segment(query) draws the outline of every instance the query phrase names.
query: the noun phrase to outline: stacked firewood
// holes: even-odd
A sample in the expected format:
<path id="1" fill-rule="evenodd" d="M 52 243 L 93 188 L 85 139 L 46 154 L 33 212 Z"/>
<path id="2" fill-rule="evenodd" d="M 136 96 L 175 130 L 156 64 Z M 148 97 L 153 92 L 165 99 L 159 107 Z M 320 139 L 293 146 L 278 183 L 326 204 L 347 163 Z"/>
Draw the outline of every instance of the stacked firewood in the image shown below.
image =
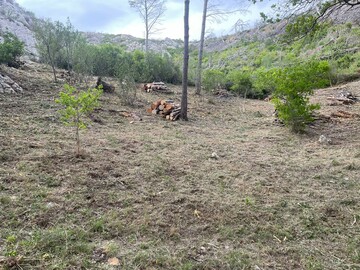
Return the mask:
<path id="1" fill-rule="evenodd" d="M 162 117 L 168 119 L 166 120 L 174 121 L 178 120 L 180 116 L 181 108 L 180 106 L 175 104 L 173 100 L 157 100 L 151 104 L 151 107 L 146 111 L 149 113 L 162 115 Z"/>

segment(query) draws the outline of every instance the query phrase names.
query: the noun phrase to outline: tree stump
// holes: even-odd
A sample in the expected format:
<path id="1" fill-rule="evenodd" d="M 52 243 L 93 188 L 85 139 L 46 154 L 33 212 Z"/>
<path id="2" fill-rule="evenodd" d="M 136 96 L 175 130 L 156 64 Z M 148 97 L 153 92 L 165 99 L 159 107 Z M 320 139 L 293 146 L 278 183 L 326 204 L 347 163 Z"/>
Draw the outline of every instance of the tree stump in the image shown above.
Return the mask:
<path id="1" fill-rule="evenodd" d="M 114 93 L 115 91 L 115 87 L 112 85 L 104 81 L 103 81 L 101 77 L 98 77 L 97 84 L 96 83 L 96 88 L 98 88 L 101 84 L 102 86 L 102 88 L 104 92 L 109 93 Z"/>

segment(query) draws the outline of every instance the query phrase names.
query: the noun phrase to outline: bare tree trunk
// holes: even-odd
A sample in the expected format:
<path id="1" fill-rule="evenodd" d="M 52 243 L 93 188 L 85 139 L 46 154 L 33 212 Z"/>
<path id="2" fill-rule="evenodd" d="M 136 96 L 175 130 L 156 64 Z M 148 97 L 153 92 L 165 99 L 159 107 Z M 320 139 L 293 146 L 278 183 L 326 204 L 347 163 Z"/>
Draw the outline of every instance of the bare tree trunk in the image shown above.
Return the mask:
<path id="1" fill-rule="evenodd" d="M 196 92 L 195 92 L 198 96 L 201 92 L 201 83 L 202 75 L 201 77 L 202 71 L 202 62 L 203 54 L 204 42 L 206 26 L 206 22 L 208 5 L 208 0 L 204 0 L 203 15 L 202 20 L 202 24 L 200 42 L 198 56 L 198 62 L 197 69 L 196 80 L 195 85 L 196 83 Z"/>
<path id="2" fill-rule="evenodd" d="M 55 63 L 52 57 L 51 58 L 51 54 L 49 46 L 47 46 L 47 53 L 49 58 L 53 73 L 54 77 L 54 81 L 57 82 L 56 72 L 55 67 Z"/>
<path id="3" fill-rule="evenodd" d="M 190 0 L 185 0 L 185 5 L 184 26 L 184 50 L 183 69 L 182 90 L 181 111 L 180 117 L 184 120 L 188 120 L 187 113 L 187 108 L 188 104 L 187 100 L 188 72 L 189 50 L 188 45 L 189 47 L 189 8 Z"/>
<path id="4" fill-rule="evenodd" d="M 79 157 L 80 155 L 80 143 L 79 130 L 79 126 L 76 126 L 76 133 L 77 149 L 76 156 Z"/>
<path id="5" fill-rule="evenodd" d="M 145 46 L 145 52 L 148 53 L 148 48 L 149 50 L 148 46 L 148 42 L 149 36 L 148 31 L 146 31 Z"/>
<path id="6" fill-rule="evenodd" d="M 148 52 L 148 47 L 149 31 L 149 25 L 147 13 L 148 12 L 146 7 L 145 12 L 146 12 L 145 19 L 145 29 L 146 27 L 145 32 L 145 51 L 147 55 Z"/>
<path id="7" fill-rule="evenodd" d="M 77 112 L 76 121 L 76 135 L 77 147 L 77 151 L 76 156 L 79 157 L 80 155 L 80 143 L 79 128 L 80 128 L 79 125 L 79 120 L 80 122 L 79 116 L 79 112 Z"/>

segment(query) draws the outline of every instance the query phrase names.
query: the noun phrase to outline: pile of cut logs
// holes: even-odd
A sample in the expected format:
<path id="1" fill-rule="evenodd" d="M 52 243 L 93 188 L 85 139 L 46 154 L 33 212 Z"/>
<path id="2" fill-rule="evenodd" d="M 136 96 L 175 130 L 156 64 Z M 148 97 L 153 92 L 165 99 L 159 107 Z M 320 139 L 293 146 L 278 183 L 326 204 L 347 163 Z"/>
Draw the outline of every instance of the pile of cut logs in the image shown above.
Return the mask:
<path id="1" fill-rule="evenodd" d="M 178 120 L 180 116 L 181 108 L 180 106 L 175 104 L 173 100 L 157 100 L 151 104 L 151 108 L 147 109 L 148 114 L 149 113 L 162 115 L 162 117 L 168 119 L 166 120 L 174 121 Z"/>

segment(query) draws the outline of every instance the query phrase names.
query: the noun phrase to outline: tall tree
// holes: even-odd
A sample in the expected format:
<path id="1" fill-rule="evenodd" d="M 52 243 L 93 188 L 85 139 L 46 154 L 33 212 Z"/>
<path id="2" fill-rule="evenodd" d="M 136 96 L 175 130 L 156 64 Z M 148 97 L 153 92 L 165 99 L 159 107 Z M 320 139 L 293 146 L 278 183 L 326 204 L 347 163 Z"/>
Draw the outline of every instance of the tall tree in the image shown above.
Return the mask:
<path id="1" fill-rule="evenodd" d="M 75 46 L 77 41 L 78 40 L 80 35 L 79 33 L 74 27 L 71 23 L 70 19 L 68 17 L 67 20 L 65 27 L 64 25 L 64 47 L 66 55 L 67 69 L 68 70 L 72 70 L 73 66 L 73 62 Z"/>
<path id="2" fill-rule="evenodd" d="M 202 73 L 202 68 L 203 54 L 205 37 L 206 27 L 206 23 L 209 18 L 218 22 L 225 20 L 227 15 L 242 12 L 246 12 L 246 8 L 228 8 L 224 7 L 224 2 L 216 0 L 203 0 L 203 8 L 202 23 L 200 41 L 198 52 L 198 60 L 196 72 L 196 78 L 195 82 L 196 88 L 196 94 L 200 95 L 201 91 Z"/>
<path id="3" fill-rule="evenodd" d="M 195 80 L 196 88 L 196 94 L 199 95 L 201 91 L 201 82 L 202 64 L 203 52 L 205 35 L 206 23 L 207 14 L 208 4 L 208 0 L 204 0 L 203 12 L 202 19 L 202 23 L 200 41 L 198 55 L 198 61 L 196 73 L 196 82 Z"/>
<path id="4" fill-rule="evenodd" d="M 157 30 L 155 27 L 156 24 L 160 23 L 161 16 L 163 15 L 166 9 L 165 4 L 167 0 L 129 0 L 130 7 L 135 8 L 140 15 L 145 25 L 145 51 L 148 52 L 149 48 L 149 36 Z"/>
<path id="5" fill-rule="evenodd" d="M 180 114 L 180 118 L 187 121 L 188 120 L 187 113 L 187 107 L 188 103 L 187 99 L 188 93 L 187 94 L 188 78 L 188 72 L 189 50 L 189 8 L 190 0 L 185 0 L 184 25 L 184 43 L 183 70 L 182 91 L 181 110 Z"/>
<path id="6" fill-rule="evenodd" d="M 37 47 L 40 53 L 41 57 L 43 57 L 46 62 L 51 65 L 53 72 L 54 77 L 54 81 L 57 82 L 56 72 L 55 68 L 56 64 L 56 59 L 64 45 L 64 26 L 61 22 L 57 21 L 54 24 L 50 19 L 43 21 L 37 21 L 35 25 L 35 35 L 37 43 Z"/>

